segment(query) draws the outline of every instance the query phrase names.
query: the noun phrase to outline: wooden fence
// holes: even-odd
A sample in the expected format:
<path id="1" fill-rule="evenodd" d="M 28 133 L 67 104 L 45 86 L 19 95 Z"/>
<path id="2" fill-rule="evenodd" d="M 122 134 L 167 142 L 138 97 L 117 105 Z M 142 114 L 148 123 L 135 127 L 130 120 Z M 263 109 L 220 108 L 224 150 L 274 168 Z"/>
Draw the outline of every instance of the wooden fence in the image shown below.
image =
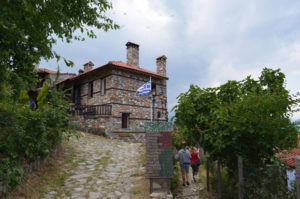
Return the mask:
<path id="1" fill-rule="evenodd" d="M 238 170 L 238 199 L 244 199 L 243 188 L 243 161 L 241 157 L 239 155 L 238 157 L 238 162 L 237 160 Z M 217 163 L 217 197 L 218 199 L 222 199 L 222 191 L 221 172 L 221 163 L 220 158 L 218 158 Z M 297 199 L 300 199 L 300 156 L 298 156 L 295 158 L 296 166 L 296 183 Z M 208 157 L 206 160 L 206 172 L 207 190 L 209 193 L 210 189 L 210 181 L 209 170 L 211 162 L 210 161 Z"/>

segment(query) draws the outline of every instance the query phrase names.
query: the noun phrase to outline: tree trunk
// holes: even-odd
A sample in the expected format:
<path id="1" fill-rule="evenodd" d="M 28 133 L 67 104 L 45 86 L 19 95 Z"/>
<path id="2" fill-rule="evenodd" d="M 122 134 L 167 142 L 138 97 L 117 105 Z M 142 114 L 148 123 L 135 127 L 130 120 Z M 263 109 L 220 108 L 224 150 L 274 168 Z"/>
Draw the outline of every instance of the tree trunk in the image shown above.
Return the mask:
<path id="1" fill-rule="evenodd" d="M 238 156 L 238 187 L 239 195 L 239 199 L 243 199 L 243 161 L 241 157 L 242 156 Z"/>

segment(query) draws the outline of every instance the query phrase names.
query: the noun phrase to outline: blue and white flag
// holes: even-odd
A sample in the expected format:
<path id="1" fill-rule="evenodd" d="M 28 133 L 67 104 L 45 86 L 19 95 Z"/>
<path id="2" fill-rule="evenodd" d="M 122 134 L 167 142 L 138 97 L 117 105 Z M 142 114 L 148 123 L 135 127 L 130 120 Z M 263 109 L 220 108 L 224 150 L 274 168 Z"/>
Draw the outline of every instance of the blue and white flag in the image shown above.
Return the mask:
<path id="1" fill-rule="evenodd" d="M 141 96 L 142 95 L 147 95 L 151 93 L 151 81 L 148 81 L 148 82 L 144 84 L 140 87 L 137 89 L 137 93 Z"/>

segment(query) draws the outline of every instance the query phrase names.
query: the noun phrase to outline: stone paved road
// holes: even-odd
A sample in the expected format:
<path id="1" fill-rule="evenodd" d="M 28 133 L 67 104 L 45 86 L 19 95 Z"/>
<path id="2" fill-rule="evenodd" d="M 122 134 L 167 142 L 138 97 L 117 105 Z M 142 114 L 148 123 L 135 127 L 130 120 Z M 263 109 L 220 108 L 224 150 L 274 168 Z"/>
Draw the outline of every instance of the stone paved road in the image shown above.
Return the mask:
<path id="1" fill-rule="evenodd" d="M 212 199 L 217 198 L 211 193 L 207 193 L 204 185 L 206 176 L 204 175 L 206 171 L 204 167 L 202 165 L 199 169 L 199 174 L 196 182 L 191 181 L 189 186 L 185 186 L 185 187 L 180 184 L 179 189 L 178 187 L 177 193 L 175 199 Z M 190 167 L 190 173 L 189 175 L 191 180 L 192 178 L 192 170 Z"/>
<path id="2" fill-rule="evenodd" d="M 174 198 L 177 199 L 200 199 L 200 198 L 202 199 L 203 198 L 199 196 L 201 196 L 200 191 L 201 190 L 203 189 L 203 185 L 199 182 L 191 182 L 189 186 L 182 187 L 181 192 Z"/>
<path id="3" fill-rule="evenodd" d="M 119 141 L 109 140 L 102 137 L 88 134 L 86 134 L 78 139 L 72 138 L 67 147 L 67 152 L 73 157 L 63 163 L 63 168 L 59 178 L 54 180 L 45 187 L 43 189 L 42 198 L 48 199 L 53 198 L 75 199 L 84 198 L 94 199 L 99 198 L 112 198 L 116 199 L 143 198 L 144 193 L 143 189 L 147 190 L 146 179 L 144 179 L 145 167 L 144 158 L 145 150 L 142 144 L 128 143 Z M 143 187 L 138 187 L 137 183 L 143 185 Z"/>

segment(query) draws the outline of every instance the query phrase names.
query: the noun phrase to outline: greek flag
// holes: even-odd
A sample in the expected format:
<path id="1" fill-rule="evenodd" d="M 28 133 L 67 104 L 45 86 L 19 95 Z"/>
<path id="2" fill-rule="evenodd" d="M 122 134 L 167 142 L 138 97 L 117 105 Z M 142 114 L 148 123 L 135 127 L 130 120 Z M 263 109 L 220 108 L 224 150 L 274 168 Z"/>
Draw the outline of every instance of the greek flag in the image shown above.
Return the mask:
<path id="1" fill-rule="evenodd" d="M 140 96 L 145 95 L 149 95 L 147 94 L 151 93 L 151 81 L 149 81 L 137 89 L 137 92 Z"/>

